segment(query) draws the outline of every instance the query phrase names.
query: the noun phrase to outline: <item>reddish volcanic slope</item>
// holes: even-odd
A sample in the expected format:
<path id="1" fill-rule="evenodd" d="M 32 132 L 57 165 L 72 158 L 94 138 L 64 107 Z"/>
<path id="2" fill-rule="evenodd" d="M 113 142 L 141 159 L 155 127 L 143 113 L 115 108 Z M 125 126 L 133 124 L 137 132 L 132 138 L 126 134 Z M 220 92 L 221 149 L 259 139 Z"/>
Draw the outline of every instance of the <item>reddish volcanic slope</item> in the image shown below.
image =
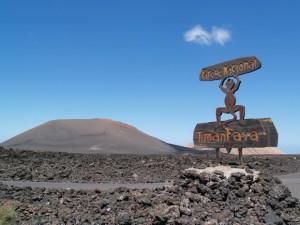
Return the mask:
<path id="1" fill-rule="evenodd" d="M 107 119 L 70 119 L 66 120 L 56 120 L 48 122 L 18 135 L 2 143 L 1 145 L 7 148 L 22 149 L 40 151 L 58 151 L 63 152 L 86 153 L 124 154 L 150 154 L 173 153 L 177 151 L 174 147 L 158 139 L 148 135 L 140 131 L 134 127 L 123 123 L 114 121 Z"/>

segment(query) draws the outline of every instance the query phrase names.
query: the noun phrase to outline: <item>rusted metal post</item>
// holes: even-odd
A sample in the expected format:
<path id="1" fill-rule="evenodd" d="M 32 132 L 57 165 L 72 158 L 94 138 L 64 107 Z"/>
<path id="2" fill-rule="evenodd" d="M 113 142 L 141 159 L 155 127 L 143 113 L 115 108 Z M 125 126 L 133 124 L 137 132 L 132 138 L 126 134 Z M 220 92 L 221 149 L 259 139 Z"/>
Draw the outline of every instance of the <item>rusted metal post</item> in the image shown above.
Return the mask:
<path id="1" fill-rule="evenodd" d="M 230 153 L 232 149 L 233 148 L 227 147 L 226 150 L 229 155 Z"/>
<path id="2" fill-rule="evenodd" d="M 243 163 L 242 152 L 243 148 L 241 146 L 239 149 L 238 147 L 239 159 L 240 165 L 244 164 Z"/>
<path id="3" fill-rule="evenodd" d="M 216 157 L 218 164 L 220 161 L 220 148 L 216 148 Z"/>

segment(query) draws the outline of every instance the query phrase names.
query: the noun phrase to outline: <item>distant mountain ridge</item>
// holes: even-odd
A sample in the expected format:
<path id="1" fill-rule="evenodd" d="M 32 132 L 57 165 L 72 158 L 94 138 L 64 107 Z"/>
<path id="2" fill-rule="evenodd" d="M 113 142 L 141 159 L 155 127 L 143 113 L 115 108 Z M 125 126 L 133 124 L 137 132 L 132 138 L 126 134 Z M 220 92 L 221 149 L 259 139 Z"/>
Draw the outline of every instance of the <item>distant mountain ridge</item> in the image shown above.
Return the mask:
<path id="1" fill-rule="evenodd" d="M 59 151 L 66 152 L 118 154 L 152 154 L 175 153 L 178 151 L 175 147 L 168 144 L 156 138 L 146 134 L 134 127 L 124 123 L 107 119 L 66 119 L 64 120 L 53 120 L 31 129 L 16 136 L 2 143 L 1 145 L 7 148 L 41 151 Z"/>

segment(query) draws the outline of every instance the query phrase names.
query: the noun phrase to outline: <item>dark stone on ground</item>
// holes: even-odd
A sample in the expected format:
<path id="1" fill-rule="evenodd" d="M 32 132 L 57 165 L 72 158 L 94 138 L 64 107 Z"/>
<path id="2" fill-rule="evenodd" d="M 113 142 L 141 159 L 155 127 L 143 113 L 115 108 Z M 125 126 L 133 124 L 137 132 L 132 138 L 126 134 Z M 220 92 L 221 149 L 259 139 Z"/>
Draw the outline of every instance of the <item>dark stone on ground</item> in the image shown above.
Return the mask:
<path id="1" fill-rule="evenodd" d="M 123 155 L 85 154 L 76 154 L 66 153 L 22 151 L 12 150 L 7 150 L 0 147 L 0 180 L 16 180 L 49 181 L 90 182 L 134 182 L 138 183 L 149 182 L 164 182 L 176 179 L 180 176 L 180 172 L 185 169 L 190 167 L 203 168 L 217 164 L 215 156 L 210 154 L 180 154 L 158 155 L 133 155 L 127 154 Z M 245 156 L 244 159 L 247 171 L 253 169 L 265 172 L 271 175 L 276 175 L 299 172 L 300 170 L 300 156 L 289 156 L 282 155 L 278 156 Z M 229 165 L 238 166 L 238 161 L 236 156 L 226 155 L 222 155 L 222 164 Z"/>
<path id="2" fill-rule="evenodd" d="M 298 199 L 292 197 L 289 191 L 279 181 L 268 174 L 263 174 L 256 180 L 251 176 L 247 176 L 243 174 L 235 174 L 228 179 L 219 173 L 197 175 L 189 173 L 182 173 L 180 177 L 174 181 L 173 185 L 153 190 L 147 189 L 142 190 L 136 189 L 118 188 L 112 191 L 106 191 L 98 192 L 94 191 L 50 190 L 42 188 L 18 188 L 5 186 L 0 184 L 0 198 L 2 202 L 11 201 L 16 206 L 17 216 L 17 224 L 94 224 L 111 225 L 115 224 L 124 225 L 134 224 L 138 225 L 163 224 L 175 225 L 184 224 L 206 225 L 211 224 L 223 225 L 228 224 L 253 224 L 260 225 L 264 224 L 275 225 L 280 224 L 285 225 L 300 225 L 300 203 Z M 263 188 L 256 191 L 258 186 Z"/>
<path id="3" fill-rule="evenodd" d="M 0 179 L 5 180 L 59 181 L 80 182 L 160 182 L 173 181 L 173 185 L 162 188 L 140 190 L 138 189 L 118 188 L 112 191 L 98 191 L 52 190 L 41 188 L 23 188 L 9 187 L 0 183 L 0 203 L 11 202 L 15 205 L 17 214 L 17 224 L 43 225 L 58 224 L 62 225 L 73 224 L 91 224 L 112 225 L 116 224 L 148 225 L 152 224 L 185 225 L 248 225 L 277 224 L 300 225 L 300 204 L 298 199 L 292 197 L 289 191 L 274 175 L 296 172 L 300 171 L 300 156 L 250 156 L 244 158 L 246 170 L 260 170 L 263 174 L 255 181 L 253 175 L 246 175 L 242 173 L 236 173 L 227 180 L 222 171 L 217 171 L 211 174 L 206 173 L 182 172 L 184 169 L 192 167 L 203 168 L 217 164 L 214 156 L 184 154 L 162 155 L 94 155 L 59 153 L 41 153 L 0 149 Z M 222 164 L 237 166 L 236 157 L 224 155 Z"/>

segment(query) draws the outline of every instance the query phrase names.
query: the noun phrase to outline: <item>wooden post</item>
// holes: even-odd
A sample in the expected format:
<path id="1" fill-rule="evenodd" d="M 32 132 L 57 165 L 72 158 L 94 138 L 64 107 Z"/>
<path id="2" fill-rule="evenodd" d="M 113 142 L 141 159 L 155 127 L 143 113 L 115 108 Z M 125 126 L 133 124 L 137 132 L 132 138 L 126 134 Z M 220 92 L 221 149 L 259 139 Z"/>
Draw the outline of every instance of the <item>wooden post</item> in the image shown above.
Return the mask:
<path id="1" fill-rule="evenodd" d="M 232 148 L 228 147 L 226 149 L 228 154 L 230 154 Z"/>
<path id="2" fill-rule="evenodd" d="M 218 164 L 220 161 L 220 148 L 216 148 L 216 157 Z"/>
<path id="3" fill-rule="evenodd" d="M 241 146 L 239 149 L 238 147 L 239 159 L 240 165 L 244 164 L 243 163 L 242 152 L 243 148 Z"/>

